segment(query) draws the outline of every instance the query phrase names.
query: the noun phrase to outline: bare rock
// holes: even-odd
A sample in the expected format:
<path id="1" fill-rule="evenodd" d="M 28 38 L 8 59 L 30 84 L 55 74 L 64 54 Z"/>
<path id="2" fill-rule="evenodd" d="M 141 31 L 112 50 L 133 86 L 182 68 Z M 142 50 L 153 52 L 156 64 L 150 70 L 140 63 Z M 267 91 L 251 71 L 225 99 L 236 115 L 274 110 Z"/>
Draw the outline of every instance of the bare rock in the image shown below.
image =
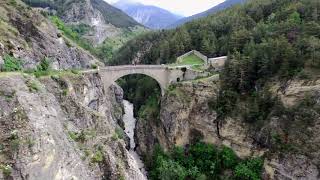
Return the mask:
<path id="1" fill-rule="evenodd" d="M 0 142 L 5 148 L 3 154 L 0 154 L 0 163 L 12 167 L 12 172 L 8 178 L 17 179 L 83 179 L 87 180 L 94 179 L 143 179 L 143 175 L 140 171 L 137 165 L 132 162 L 133 157 L 127 150 L 124 140 L 113 138 L 115 131 L 118 127 L 114 104 L 117 104 L 115 95 L 111 93 L 105 94 L 105 92 L 112 92 L 103 90 L 101 79 L 97 74 L 90 75 L 70 74 L 58 76 L 52 79 L 51 77 L 43 78 L 40 81 L 30 76 L 17 73 L 7 73 L 0 76 Z M 13 150 L 12 144 L 14 141 L 17 145 Z M 96 102 L 93 107 L 92 102 Z"/>
<path id="2" fill-rule="evenodd" d="M 285 106 L 290 107 L 294 106 L 298 102 L 306 96 L 304 95 L 308 95 L 320 92 L 320 80 L 309 81 L 307 80 L 294 80 L 289 82 L 288 82 L 285 87 L 281 87 L 280 82 L 273 86 L 272 91 L 280 96 L 281 100 Z"/>
<path id="3" fill-rule="evenodd" d="M 310 180 L 317 180 L 319 177 L 319 171 L 316 165 L 313 164 L 311 160 L 307 157 L 303 155 L 298 155 L 289 154 L 280 156 L 266 162 L 265 164 L 265 168 L 269 177 L 269 178 L 274 179 L 280 180 L 285 179 L 289 179 Z"/>
<path id="4" fill-rule="evenodd" d="M 242 121 L 240 116 L 226 119 L 219 127 L 219 136 L 216 123 L 217 114 L 214 110 L 210 110 L 208 106 L 208 101 L 216 98 L 219 90 L 218 79 L 211 82 L 185 82 L 174 85 L 177 86 L 167 93 L 162 99 L 161 105 L 160 120 L 138 120 L 136 128 L 137 150 L 139 154 L 148 155 L 152 152 L 154 145 L 158 143 L 165 149 L 169 149 L 176 145 L 181 146 L 186 145 L 194 141 L 194 139 L 202 139 L 206 142 L 214 144 L 219 146 L 224 145 L 232 148 L 240 158 L 244 158 L 255 156 L 265 156 L 264 173 L 263 179 L 300 179 L 304 180 L 311 179 L 319 179 L 320 151 L 320 136 L 319 132 L 320 124 L 320 118 L 318 110 L 312 112 L 314 119 L 312 119 L 312 124 L 303 129 L 304 124 L 297 119 L 290 121 L 290 128 L 284 123 L 283 117 L 279 117 L 275 116 L 265 123 L 261 129 L 257 131 L 255 128 Z M 311 95 L 319 106 L 320 93 L 319 80 L 313 80 L 311 81 L 292 81 L 287 84 L 286 88 L 279 90 L 279 85 L 271 86 L 271 91 L 280 96 L 282 101 L 287 108 L 293 107 L 303 100 L 306 96 Z M 276 134 L 284 138 L 284 142 L 295 147 L 299 151 L 291 151 L 284 155 L 279 151 L 274 152 L 274 145 L 271 139 L 271 134 Z"/>
<path id="5" fill-rule="evenodd" d="M 3 55 L 4 54 L 5 48 L 3 44 L 1 42 L 0 45 L 0 55 Z"/>
<path id="6" fill-rule="evenodd" d="M 2 70 L 4 65 L 4 61 L 2 57 L 0 55 L 0 72 Z"/>
<path id="7" fill-rule="evenodd" d="M 111 88 L 114 93 L 116 97 L 116 99 L 118 103 L 122 103 L 123 101 L 124 92 L 123 91 L 121 87 L 116 84 L 113 84 L 111 87 Z"/>
<path id="8" fill-rule="evenodd" d="M 39 11 L 33 10 L 23 5 L 20 5 L 19 10 L 9 4 L 3 4 L 5 7 L 1 10 L 6 11 L 2 13 L 7 15 L 9 17 L 2 17 L 7 25 L 2 30 L 0 26 L 0 31 L 3 31 L 0 42 L 0 55 L 5 53 L 10 54 L 22 60 L 24 68 L 34 68 L 46 57 L 50 59 L 54 69 L 86 68 L 89 68 L 93 64 L 99 64 L 98 60 L 87 52 L 75 44 L 73 44 L 66 39 L 58 37 L 58 30 L 51 22 L 40 14 Z"/>
<path id="9" fill-rule="evenodd" d="M 84 38 L 88 39 L 94 46 L 98 45 L 104 42 L 107 38 L 111 38 L 117 36 L 121 33 L 122 33 L 122 30 L 107 22 L 104 18 L 103 14 L 92 5 L 92 1 L 88 0 L 83 0 L 85 1 L 74 2 L 69 8 L 69 10 L 64 12 L 62 16 L 63 19 L 66 23 L 71 24 L 76 24 L 83 23 L 88 25 L 91 27 L 89 32 L 87 32 L 84 36 Z"/>

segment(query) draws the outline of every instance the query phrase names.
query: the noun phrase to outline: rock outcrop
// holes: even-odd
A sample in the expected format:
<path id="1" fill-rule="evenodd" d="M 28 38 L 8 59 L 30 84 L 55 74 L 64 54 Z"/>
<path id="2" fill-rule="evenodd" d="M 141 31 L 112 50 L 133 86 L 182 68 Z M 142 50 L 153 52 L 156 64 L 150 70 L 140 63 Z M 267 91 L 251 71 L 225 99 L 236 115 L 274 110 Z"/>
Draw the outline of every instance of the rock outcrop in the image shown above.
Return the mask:
<path id="1" fill-rule="evenodd" d="M 99 45 L 99 44 L 103 43 L 106 38 L 112 38 L 120 35 L 122 31 L 119 27 L 117 27 L 112 24 L 105 21 L 104 16 L 100 11 L 94 8 L 91 1 L 89 0 L 85 0 L 87 1 L 81 1 L 72 3 L 69 8 L 69 9 L 63 12 L 62 18 L 66 23 L 75 25 L 84 24 L 89 25 L 91 28 L 91 30 L 83 36 L 95 45 Z"/>
<path id="2" fill-rule="evenodd" d="M 187 145 L 199 139 L 203 139 L 206 142 L 214 144 L 219 146 L 224 145 L 230 147 L 236 152 L 239 157 L 244 158 L 255 156 L 261 156 L 265 157 L 264 179 L 319 179 L 319 174 L 319 128 L 320 118 L 319 113 L 313 112 L 315 116 L 314 123 L 305 128 L 299 121 L 290 123 L 292 127 L 283 127 L 283 123 L 281 117 L 271 117 L 271 121 L 266 124 L 259 130 L 255 129 L 252 125 L 244 122 L 239 115 L 232 116 L 224 120 L 219 126 L 219 134 L 217 124 L 217 113 L 208 106 L 209 101 L 216 98 L 219 90 L 219 82 L 218 77 L 211 79 L 179 83 L 169 90 L 162 99 L 160 116 L 160 120 L 138 120 L 136 137 L 138 144 L 137 150 L 140 154 L 148 156 L 153 149 L 155 144 L 159 144 L 166 149 L 170 149 L 176 145 Z M 313 94 L 319 105 L 319 80 L 311 81 L 299 81 L 295 80 L 288 83 L 286 88 L 282 88 L 277 84 L 273 84 L 271 90 L 275 96 L 278 93 L 278 95 L 284 105 L 293 106 L 299 102 L 303 101 L 307 94 Z M 280 150 L 274 151 L 273 147 L 267 146 L 261 146 L 259 137 L 268 129 L 272 129 L 274 133 L 279 133 L 284 131 L 289 131 L 288 142 L 284 142 L 288 146 L 296 146 L 299 151 L 291 150 Z"/>
<path id="3" fill-rule="evenodd" d="M 44 0 L 40 2 L 36 0 L 24 0 L 25 3 L 29 4 L 33 7 L 47 8 L 41 11 L 47 11 L 51 14 L 55 14 L 61 18 L 66 24 L 71 26 L 80 28 L 82 38 L 89 40 L 91 44 L 95 46 L 102 45 L 105 40 L 126 41 L 125 39 L 140 31 L 144 31 L 146 29 L 132 18 L 120 10 L 110 5 L 104 0 L 84 0 L 80 1 L 70 0 L 57 0 L 53 1 L 49 0 Z M 117 44 L 113 44 L 114 47 Z"/>
<path id="4" fill-rule="evenodd" d="M 63 37 L 52 23 L 37 11 L 27 7 L 26 5 L 19 0 L 13 1 L 5 0 L 0 2 L 0 55 L 9 54 L 15 57 L 23 60 L 23 68 L 34 68 L 46 57 L 50 59 L 54 69 L 86 68 L 90 67 L 98 62 L 95 58 L 84 50 L 71 43 L 67 38 Z"/>
<path id="5" fill-rule="evenodd" d="M 117 123 L 122 117 L 122 106 L 117 101 L 115 94 L 121 95 L 121 90 L 115 87 L 111 88 L 115 91 L 104 91 L 100 77 L 96 74 L 74 74 L 66 72 L 55 75 L 38 79 L 28 75 L 19 73 L 0 73 L 0 80 L 0 170 L 0 178 L 9 179 L 89 179 L 141 179 L 142 175 L 130 154 L 127 150 L 125 142 L 121 138 L 123 133 Z"/>

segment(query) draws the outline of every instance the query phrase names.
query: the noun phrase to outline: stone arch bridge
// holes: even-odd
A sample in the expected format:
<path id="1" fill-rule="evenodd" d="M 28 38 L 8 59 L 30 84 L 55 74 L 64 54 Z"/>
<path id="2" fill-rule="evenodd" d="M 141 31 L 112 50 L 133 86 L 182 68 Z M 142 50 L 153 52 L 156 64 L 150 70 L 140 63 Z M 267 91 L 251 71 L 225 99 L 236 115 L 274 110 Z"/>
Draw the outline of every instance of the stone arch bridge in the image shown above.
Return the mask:
<path id="1" fill-rule="evenodd" d="M 164 65 L 125 65 L 123 66 L 109 66 L 101 68 L 98 71 L 101 77 L 106 90 L 107 89 L 120 78 L 127 75 L 136 74 L 142 74 L 150 77 L 157 81 L 161 89 L 162 96 L 164 94 L 166 89 L 170 84 L 178 81 L 194 79 L 199 76 L 199 73 L 194 71 L 190 70 L 185 66 L 170 68 Z"/>
<path id="2" fill-rule="evenodd" d="M 99 73 L 101 77 L 104 84 L 105 89 L 108 90 L 110 86 L 118 80 L 118 79 L 127 75 L 136 74 L 142 74 L 150 77 L 156 80 L 160 86 L 162 95 L 164 95 L 165 91 L 170 84 L 180 81 L 189 80 L 193 80 L 200 77 L 205 77 L 210 74 L 207 72 L 201 72 L 195 71 L 190 68 L 190 65 L 178 66 L 154 65 L 123 65 L 121 66 L 107 66 L 96 70 L 92 70 L 84 71 L 84 73 Z"/>

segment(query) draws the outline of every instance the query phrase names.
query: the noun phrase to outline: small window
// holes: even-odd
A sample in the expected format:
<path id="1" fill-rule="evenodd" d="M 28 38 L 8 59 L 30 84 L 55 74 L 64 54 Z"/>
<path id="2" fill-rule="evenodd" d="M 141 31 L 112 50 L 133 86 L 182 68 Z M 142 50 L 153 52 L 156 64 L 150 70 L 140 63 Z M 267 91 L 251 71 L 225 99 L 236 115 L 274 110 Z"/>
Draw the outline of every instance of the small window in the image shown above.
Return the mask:
<path id="1" fill-rule="evenodd" d="M 180 78 L 177 78 L 177 82 L 180 82 Z"/>
<path id="2" fill-rule="evenodd" d="M 184 67 L 180 69 L 182 70 L 181 71 L 185 73 L 187 70 L 187 69 L 188 68 Z"/>

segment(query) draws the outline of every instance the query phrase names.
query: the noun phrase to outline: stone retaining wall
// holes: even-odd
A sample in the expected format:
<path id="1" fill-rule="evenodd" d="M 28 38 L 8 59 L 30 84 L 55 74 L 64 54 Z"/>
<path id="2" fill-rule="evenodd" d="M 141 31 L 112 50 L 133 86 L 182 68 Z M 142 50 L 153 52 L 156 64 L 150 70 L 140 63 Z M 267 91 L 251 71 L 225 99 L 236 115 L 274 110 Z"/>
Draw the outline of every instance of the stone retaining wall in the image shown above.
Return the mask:
<path id="1" fill-rule="evenodd" d="M 214 58 L 209 58 L 200 52 L 195 50 L 193 50 L 188 52 L 183 55 L 182 55 L 177 58 L 177 62 L 181 62 L 184 58 L 192 54 L 196 55 L 198 57 L 204 61 L 205 66 L 209 67 L 210 66 L 216 69 L 217 70 L 221 70 L 224 66 L 226 59 L 227 61 L 227 56 L 225 56 Z"/>
<path id="2" fill-rule="evenodd" d="M 217 70 L 221 70 L 223 68 L 228 57 L 227 56 L 223 56 L 221 57 L 213 58 L 209 58 L 207 64 L 207 65 L 212 67 L 216 69 Z"/>

